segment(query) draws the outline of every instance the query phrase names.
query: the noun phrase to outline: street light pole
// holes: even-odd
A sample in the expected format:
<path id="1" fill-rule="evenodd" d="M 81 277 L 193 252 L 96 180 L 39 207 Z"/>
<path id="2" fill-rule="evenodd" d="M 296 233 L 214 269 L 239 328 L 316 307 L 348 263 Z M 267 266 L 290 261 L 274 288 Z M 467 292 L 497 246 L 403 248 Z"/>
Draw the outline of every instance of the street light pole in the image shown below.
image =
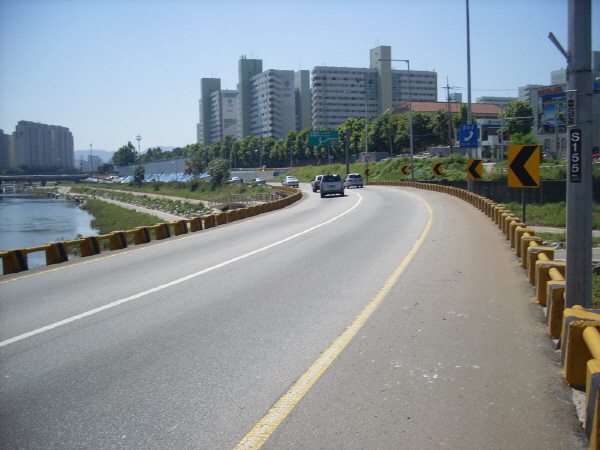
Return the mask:
<path id="1" fill-rule="evenodd" d="M 410 64 L 409 60 L 401 59 L 378 59 L 378 61 L 392 61 L 405 62 L 407 63 L 408 81 L 409 120 L 410 147 L 411 153 L 411 182 L 414 186 L 414 145 L 413 124 L 412 109 L 411 86 L 411 79 Z"/>
<path id="2" fill-rule="evenodd" d="M 141 154 L 140 149 L 140 142 L 142 138 L 138 133 L 136 139 L 138 142 L 138 164 L 140 159 Z"/>

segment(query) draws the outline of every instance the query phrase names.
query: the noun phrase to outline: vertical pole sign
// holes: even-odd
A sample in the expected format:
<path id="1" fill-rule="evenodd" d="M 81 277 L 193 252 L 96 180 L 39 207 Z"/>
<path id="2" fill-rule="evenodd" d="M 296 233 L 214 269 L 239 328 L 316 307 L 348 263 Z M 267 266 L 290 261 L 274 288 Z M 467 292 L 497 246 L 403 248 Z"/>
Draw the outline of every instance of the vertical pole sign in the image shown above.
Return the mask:
<path id="1" fill-rule="evenodd" d="M 569 183 L 581 183 L 582 179 L 581 172 L 581 164 L 582 160 L 581 153 L 581 149 L 582 145 L 581 140 L 581 129 L 571 129 L 569 134 L 570 138 L 569 165 Z"/>

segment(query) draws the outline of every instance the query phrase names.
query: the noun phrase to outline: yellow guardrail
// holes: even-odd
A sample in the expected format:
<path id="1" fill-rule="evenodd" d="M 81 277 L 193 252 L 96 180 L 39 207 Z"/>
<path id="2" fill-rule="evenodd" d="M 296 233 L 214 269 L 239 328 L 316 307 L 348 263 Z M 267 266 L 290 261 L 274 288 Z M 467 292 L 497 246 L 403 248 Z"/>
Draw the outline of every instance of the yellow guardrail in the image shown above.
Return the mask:
<path id="1" fill-rule="evenodd" d="M 100 254 L 104 242 L 110 251 L 126 248 L 128 244 L 128 236 L 133 236 L 134 245 L 144 244 L 154 240 L 160 240 L 221 225 L 285 207 L 300 199 L 303 195 L 299 189 L 279 186 L 273 190 L 285 192 L 280 199 L 234 210 L 158 224 L 152 226 L 138 227 L 133 230 L 111 232 L 105 235 L 86 237 L 68 241 L 58 241 L 35 247 L 6 250 L 0 252 L 0 257 L 2 261 L 3 274 L 12 274 L 28 270 L 28 255 L 37 252 L 45 252 L 46 264 L 51 265 L 69 261 L 69 250 L 72 246 L 78 248 L 77 254 L 84 257 Z"/>
<path id="2" fill-rule="evenodd" d="M 539 304 L 546 307 L 547 328 L 551 337 L 561 340 L 561 358 L 566 382 L 572 387 L 586 389 L 586 420 L 584 425 L 591 449 L 600 449 L 600 310 L 586 310 L 581 307 L 565 309 L 565 282 L 566 262 L 554 260 L 554 248 L 542 245 L 543 241 L 517 217 L 507 209 L 486 198 L 463 189 L 429 183 L 395 181 L 387 182 L 370 181 L 368 185 L 378 185 L 412 187 L 446 193 L 457 197 L 470 203 L 489 216 L 492 221 L 501 229 L 516 254 L 521 260 L 521 265 L 527 272 L 528 281 L 535 286 L 536 300 Z"/>

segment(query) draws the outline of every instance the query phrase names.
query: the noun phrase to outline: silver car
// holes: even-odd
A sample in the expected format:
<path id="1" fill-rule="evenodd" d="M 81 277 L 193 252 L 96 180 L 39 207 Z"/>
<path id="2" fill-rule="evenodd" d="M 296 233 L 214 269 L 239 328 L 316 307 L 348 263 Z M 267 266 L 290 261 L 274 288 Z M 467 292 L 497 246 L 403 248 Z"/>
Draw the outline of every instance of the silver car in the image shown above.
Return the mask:
<path id="1" fill-rule="evenodd" d="M 320 188 L 321 180 L 323 176 L 324 175 L 318 175 L 311 181 L 311 185 L 313 192 L 317 192 Z"/>
<path id="2" fill-rule="evenodd" d="M 359 188 L 358 187 L 362 188 L 363 186 L 363 180 L 362 176 L 358 173 L 352 173 L 348 174 L 344 182 L 345 188 L 355 187 Z"/>
<path id="3" fill-rule="evenodd" d="M 283 186 L 294 187 L 298 188 L 299 186 L 299 182 L 296 177 L 292 176 L 287 176 L 283 178 L 282 183 Z"/>

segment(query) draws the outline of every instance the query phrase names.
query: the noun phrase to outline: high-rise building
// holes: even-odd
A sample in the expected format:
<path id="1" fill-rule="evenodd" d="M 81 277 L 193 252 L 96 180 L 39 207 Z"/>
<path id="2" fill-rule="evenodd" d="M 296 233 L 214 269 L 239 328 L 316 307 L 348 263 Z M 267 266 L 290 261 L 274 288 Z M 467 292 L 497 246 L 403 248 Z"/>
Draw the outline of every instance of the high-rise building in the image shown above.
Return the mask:
<path id="1" fill-rule="evenodd" d="M 9 135 L 5 134 L 3 130 L 0 129 L 0 168 L 7 168 L 11 167 L 10 163 L 9 146 Z"/>
<path id="2" fill-rule="evenodd" d="M 239 79 L 237 91 L 221 90 L 220 79 L 212 79 L 202 78 L 201 83 L 200 120 L 197 127 L 197 139 L 200 144 L 207 145 L 215 141 L 221 140 L 228 134 L 239 140 L 251 135 L 284 139 L 291 130 L 300 131 L 311 126 L 310 109 L 310 71 L 272 70 L 262 71 L 262 60 L 242 58 L 238 61 Z"/>
<path id="3" fill-rule="evenodd" d="M 13 134 L 11 141 L 15 153 L 17 166 L 37 169 L 62 168 L 71 168 L 75 167 L 73 137 L 68 128 L 60 126 L 50 125 L 25 121 L 19 121 Z"/>
<path id="4" fill-rule="evenodd" d="M 238 62 L 237 107 L 237 140 L 251 135 L 284 139 L 290 131 L 298 132 L 308 128 L 333 128 L 343 123 L 350 117 L 376 117 L 408 100 L 409 96 L 414 101 L 437 101 L 437 72 L 410 70 L 392 70 L 391 46 L 380 46 L 369 51 L 371 68 L 315 67 L 312 71 L 270 70 L 263 71 L 262 60 L 241 57 Z M 206 146 L 230 133 L 225 130 L 233 123 L 230 119 L 227 126 L 221 115 L 230 110 L 227 103 L 235 91 L 220 91 L 220 79 L 203 78 L 201 84 L 200 121 L 197 127 L 198 142 Z"/>
<path id="5" fill-rule="evenodd" d="M 295 79 L 294 72 L 290 70 L 267 70 L 250 78 L 249 82 L 250 92 L 249 98 L 250 106 L 250 135 L 256 136 L 271 137 L 277 139 L 284 139 L 289 132 L 296 129 L 295 106 L 295 89 L 294 85 Z"/>
<path id="6" fill-rule="evenodd" d="M 214 78 L 203 78 L 201 81 L 201 98 L 199 102 L 199 111 L 200 121 L 197 126 L 197 142 L 206 146 L 210 145 L 212 142 L 224 139 L 226 135 L 230 135 L 237 139 L 238 137 L 238 129 L 237 125 L 238 117 L 238 95 L 236 90 L 221 90 L 221 84 L 220 79 Z"/>
<path id="7" fill-rule="evenodd" d="M 312 127 L 311 108 L 311 100 L 312 98 L 310 86 L 310 70 L 300 70 L 295 73 L 295 87 L 296 131 L 301 131 Z"/>
<path id="8" fill-rule="evenodd" d="M 220 79 L 216 78 L 202 78 L 200 85 L 201 97 L 199 101 L 199 122 L 197 125 L 197 143 L 204 145 L 210 145 L 211 141 L 211 95 L 215 92 L 220 91 L 221 87 Z"/>
<path id="9" fill-rule="evenodd" d="M 237 87 L 238 95 L 238 136 L 241 139 L 252 134 L 250 130 L 251 126 L 251 117 L 250 102 L 251 92 L 250 81 L 252 77 L 262 72 L 262 60 L 258 59 L 247 59 L 243 55 L 238 62 L 238 83 Z"/>
<path id="10" fill-rule="evenodd" d="M 372 119 L 409 100 L 409 70 L 391 70 L 391 46 L 381 46 L 370 50 L 370 68 L 357 68 L 318 66 L 312 69 L 312 128 L 334 128 L 342 124 L 350 117 L 365 118 Z M 410 70 L 410 98 L 413 102 L 422 101 L 437 101 L 437 72 Z"/>

